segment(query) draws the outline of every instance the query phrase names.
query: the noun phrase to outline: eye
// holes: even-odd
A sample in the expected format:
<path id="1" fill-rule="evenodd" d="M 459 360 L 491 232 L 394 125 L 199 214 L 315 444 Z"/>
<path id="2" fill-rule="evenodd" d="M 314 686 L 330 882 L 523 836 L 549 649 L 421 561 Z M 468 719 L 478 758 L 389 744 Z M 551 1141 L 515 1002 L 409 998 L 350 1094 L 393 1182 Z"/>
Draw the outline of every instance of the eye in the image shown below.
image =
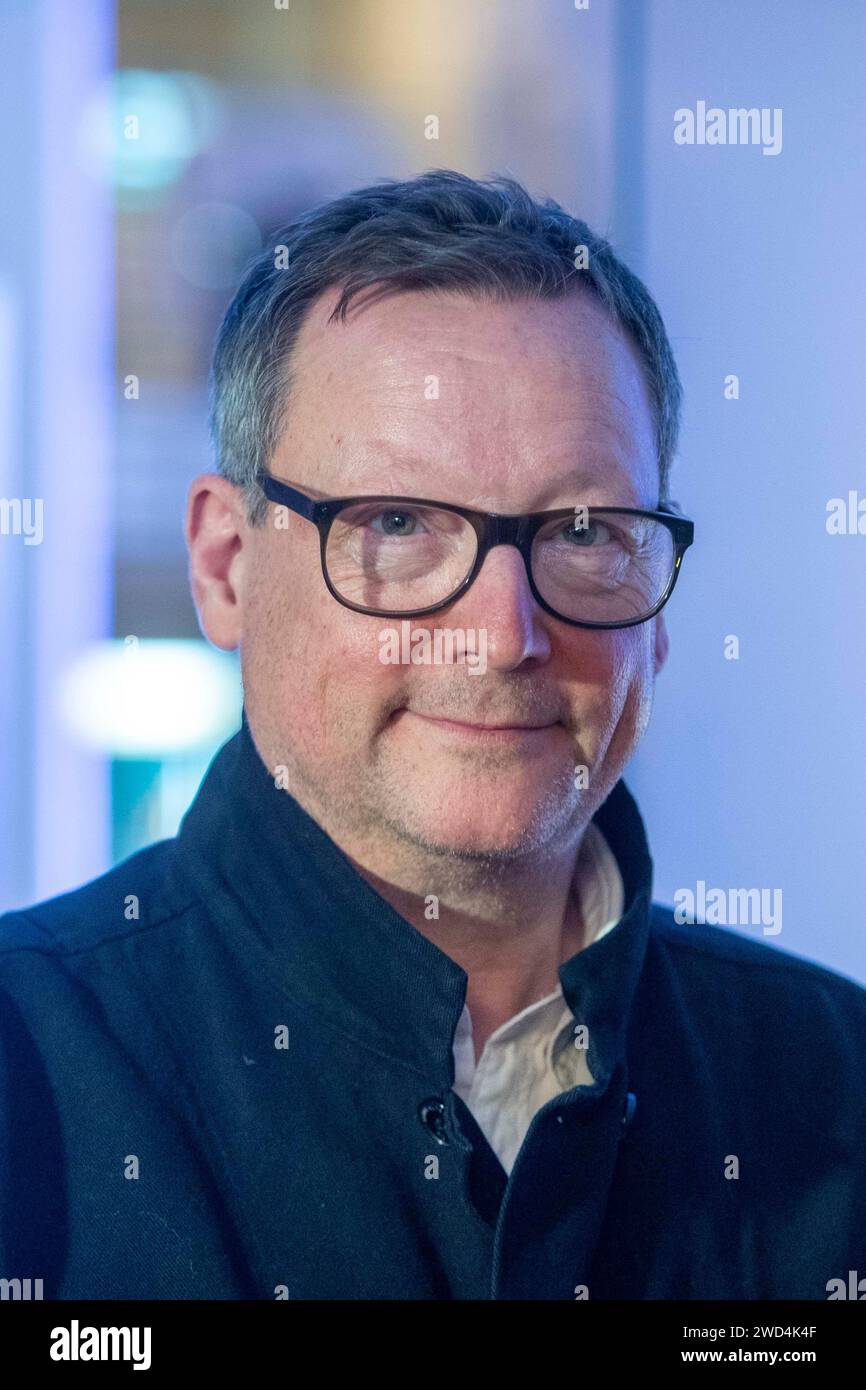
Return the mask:
<path id="1" fill-rule="evenodd" d="M 592 548 L 598 543 L 611 539 L 612 535 L 611 529 L 603 523 L 597 520 L 588 522 L 587 526 L 581 526 L 571 522 L 563 529 L 562 534 L 565 539 L 576 545 Z"/>
<path id="2" fill-rule="evenodd" d="M 386 536 L 395 537 L 410 535 L 414 534 L 418 524 L 418 518 L 408 511 L 402 510 L 389 510 L 376 513 L 365 519 L 365 524 L 369 525 L 373 530 L 379 531 Z"/>

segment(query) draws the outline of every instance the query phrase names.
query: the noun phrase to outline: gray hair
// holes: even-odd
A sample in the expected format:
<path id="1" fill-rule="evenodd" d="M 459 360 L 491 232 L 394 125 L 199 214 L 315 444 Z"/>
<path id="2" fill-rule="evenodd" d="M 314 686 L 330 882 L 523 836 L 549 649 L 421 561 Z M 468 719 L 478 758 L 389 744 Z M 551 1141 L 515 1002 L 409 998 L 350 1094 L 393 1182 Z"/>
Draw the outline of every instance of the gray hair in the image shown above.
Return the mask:
<path id="1" fill-rule="evenodd" d="M 218 470 L 243 489 L 250 523 L 261 523 L 268 507 L 257 477 L 272 457 L 285 428 L 290 383 L 289 358 L 308 307 L 326 288 L 343 287 L 329 322 L 345 319 L 350 303 L 359 292 L 376 285 L 382 294 L 440 289 L 500 301 L 561 298 L 581 287 L 594 294 L 634 341 L 643 360 L 653 411 L 662 506 L 668 504 L 669 477 L 679 432 L 682 387 L 662 318 L 646 287 L 613 252 L 609 243 L 551 199 L 536 202 L 518 181 L 503 176 L 480 182 L 455 171 L 434 169 L 407 181 L 387 180 L 321 204 L 278 231 L 249 266 L 218 331 L 210 383 L 210 424 Z"/>

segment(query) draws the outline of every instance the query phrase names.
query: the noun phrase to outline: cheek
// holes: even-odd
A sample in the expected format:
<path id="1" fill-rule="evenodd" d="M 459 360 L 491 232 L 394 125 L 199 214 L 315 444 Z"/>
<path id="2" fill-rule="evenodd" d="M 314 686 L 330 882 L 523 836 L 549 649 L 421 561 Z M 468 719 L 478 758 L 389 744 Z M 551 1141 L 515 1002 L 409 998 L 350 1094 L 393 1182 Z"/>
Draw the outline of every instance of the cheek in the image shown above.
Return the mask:
<path id="1" fill-rule="evenodd" d="M 294 738 L 308 726 L 310 709 L 315 707 L 317 696 L 317 666 L 328 646 L 316 638 L 322 627 L 306 554 L 298 558 L 298 563 L 289 565 L 289 536 L 280 535 L 269 538 L 256 554 L 243 594 L 243 629 L 241 657 L 245 702 L 250 720 L 254 721 L 271 746 L 281 750 L 287 734 Z"/>
<path id="2" fill-rule="evenodd" d="M 625 733 L 636 742 L 644 733 L 650 717 L 654 684 L 654 639 L 652 622 L 613 634 L 618 638 L 615 668 L 611 673 L 612 688 Z"/>
<path id="3" fill-rule="evenodd" d="M 310 716 L 324 725 L 321 735 L 323 742 L 335 748 L 339 742 L 351 740 L 355 753 L 361 756 L 363 747 L 381 728 L 393 710 L 402 703 L 407 668 L 380 661 L 382 620 L 351 613 L 330 599 L 327 628 L 323 625 L 318 634 L 309 633 L 306 641 L 304 670 L 298 673 L 297 703 L 308 707 Z"/>
<path id="4" fill-rule="evenodd" d="M 576 630 L 574 645 L 565 658 L 568 667 L 573 673 L 574 686 L 605 696 L 612 705 L 621 707 L 634 684 L 643 685 L 653 674 L 653 643 L 652 624 L 643 624 L 632 628 L 594 632 Z"/>
<path id="5" fill-rule="evenodd" d="M 572 698 L 577 724 L 583 726 L 586 733 L 592 730 L 601 745 L 606 744 L 620 727 L 620 737 L 629 737 L 636 731 L 643 731 L 649 716 L 653 678 L 653 644 L 651 624 L 644 624 L 637 627 L 603 632 L 580 632 L 567 662 L 572 673 Z"/>
<path id="6" fill-rule="evenodd" d="M 272 731 L 273 741 L 283 744 L 290 737 L 296 755 L 306 762 L 326 758 L 335 765 L 344 758 L 362 756 L 363 746 L 399 704 L 406 669 L 380 662 L 382 621 L 354 613 L 338 604 L 326 589 L 317 569 L 312 578 L 297 565 L 287 574 L 280 554 L 257 567 L 255 581 L 244 596 L 244 633 L 241 656 L 248 713 Z"/>
<path id="7" fill-rule="evenodd" d="M 616 692 L 617 699 L 625 703 L 630 693 L 644 685 L 651 670 L 651 656 L 652 646 L 648 626 L 644 625 L 612 632 L 613 641 L 610 645 L 607 677 L 611 690 Z"/>

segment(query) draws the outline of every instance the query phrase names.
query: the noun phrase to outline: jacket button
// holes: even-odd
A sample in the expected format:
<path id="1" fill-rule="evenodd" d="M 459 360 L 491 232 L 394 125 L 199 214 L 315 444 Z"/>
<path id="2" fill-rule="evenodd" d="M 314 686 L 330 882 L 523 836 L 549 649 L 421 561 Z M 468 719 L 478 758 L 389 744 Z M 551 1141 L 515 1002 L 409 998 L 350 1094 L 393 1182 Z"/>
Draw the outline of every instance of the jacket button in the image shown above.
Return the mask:
<path id="1" fill-rule="evenodd" d="M 629 1091 L 623 1104 L 622 1119 L 621 1123 L 623 1133 L 628 1129 L 632 1122 L 636 1108 L 636 1094 Z"/>
<path id="2" fill-rule="evenodd" d="M 422 1123 L 432 1135 L 436 1142 L 441 1145 L 447 1145 L 450 1141 L 447 1133 L 445 1121 L 445 1103 L 436 1097 L 425 1101 L 419 1106 L 419 1117 Z"/>

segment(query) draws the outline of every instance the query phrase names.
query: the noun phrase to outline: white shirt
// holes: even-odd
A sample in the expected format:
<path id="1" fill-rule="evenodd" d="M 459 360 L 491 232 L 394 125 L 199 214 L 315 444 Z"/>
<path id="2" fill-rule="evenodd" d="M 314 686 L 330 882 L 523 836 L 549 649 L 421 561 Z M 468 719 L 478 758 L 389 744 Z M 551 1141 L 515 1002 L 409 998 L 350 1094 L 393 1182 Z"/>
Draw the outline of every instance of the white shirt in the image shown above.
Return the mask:
<path id="1" fill-rule="evenodd" d="M 511 1169 L 534 1114 L 554 1096 L 574 1086 L 594 1082 L 588 1067 L 586 1047 L 574 1046 L 576 1021 L 558 984 L 557 989 L 505 1022 L 488 1038 L 476 1066 L 470 1012 L 465 1005 L 456 1030 L 453 1047 L 455 1067 L 454 1091 L 463 1099 L 508 1173 Z M 618 864 L 600 829 L 591 821 L 586 828 L 575 866 L 575 886 L 578 890 L 587 946 L 602 937 L 618 923 L 623 913 L 624 889 Z"/>

